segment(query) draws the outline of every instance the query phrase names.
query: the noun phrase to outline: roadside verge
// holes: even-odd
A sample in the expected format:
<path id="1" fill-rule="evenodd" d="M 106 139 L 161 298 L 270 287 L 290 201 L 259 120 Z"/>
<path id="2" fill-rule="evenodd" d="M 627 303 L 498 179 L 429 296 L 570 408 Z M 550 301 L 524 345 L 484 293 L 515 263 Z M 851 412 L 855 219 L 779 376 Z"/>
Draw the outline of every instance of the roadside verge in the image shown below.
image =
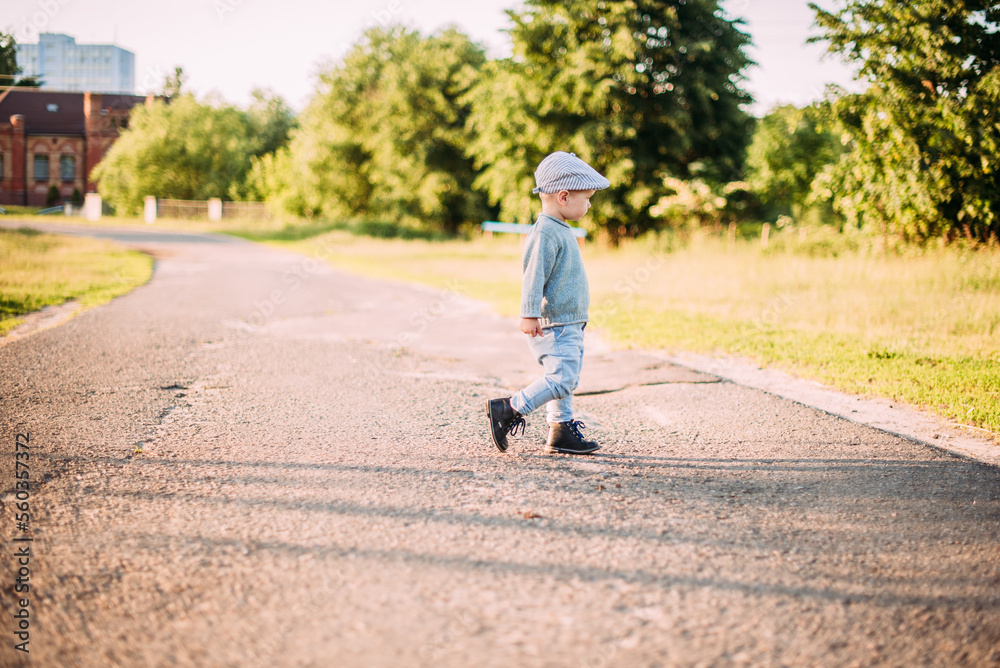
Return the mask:
<path id="1" fill-rule="evenodd" d="M 735 357 L 714 357 L 689 353 L 664 354 L 671 363 L 699 372 L 713 375 L 733 383 L 757 389 L 825 412 L 830 414 L 969 459 L 1000 467 L 1000 444 L 986 436 L 976 433 L 976 428 L 951 422 L 939 417 L 919 412 L 912 408 L 889 400 L 864 398 L 835 391 L 817 382 L 799 378 L 779 370 L 762 368 L 747 359 Z"/>

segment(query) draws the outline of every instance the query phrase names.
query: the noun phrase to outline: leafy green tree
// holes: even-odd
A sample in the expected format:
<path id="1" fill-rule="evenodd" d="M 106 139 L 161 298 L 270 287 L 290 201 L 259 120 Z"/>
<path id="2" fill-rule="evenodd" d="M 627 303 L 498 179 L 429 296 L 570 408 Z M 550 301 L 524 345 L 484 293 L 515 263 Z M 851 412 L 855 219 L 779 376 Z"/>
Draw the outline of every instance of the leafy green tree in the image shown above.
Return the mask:
<path id="1" fill-rule="evenodd" d="M 811 203 L 812 183 L 822 170 L 836 161 L 844 149 L 832 128 L 828 105 L 820 103 L 801 108 L 790 105 L 775 107 L 757 123 L 747 154 L 745 181 L 760 201 L 763 217 L 772 222 L 782 215 L 788 215 L 800 220 Z"/>
<path id="2" fill-rule="evenodd" d="M 249 167 L 243 180 L 234 181 L 229 187 L 228 194 L 231 199 L 241 201 L 284 201 L 284 184 L 278 180 L 277 164 L 274 154 L 288 145 L 291 132 L 296 126 L 295 115 L 282 98 L 264 89 L 255 89 L 251 94 L 253 99 L 246 112 L 253 147 L 249 159 Z"/>
<path id="3" fill-rule="evenodd" d="M 298 215 L 313 215 L 319 212 L 310 210 L 313 201 L 304 199 L 306 192 L 295 177 L 295 169 L 288 146 L 284 146 L 272 153 L 251 157 L 248 172 L 242 181 L 232 183 L 228 192 L 231 199 L 238 201 L 261 201 L 268 202 L 276 213 L 292 212 Z"/>
<path id="4" fill-rule="evenodd" d="M 609 177 L 613 187 L 595 198 L 590 221 L 609 230 L 613 239 L 622 233 L 636 234 L 659 225 L 648 209 L 668 193 L 662 177 L 728 182 L 739 176 L 752 122 L 742 107 L 752 100 L 742 88 L 744 68 L 751 63 L 743 50 L 751 39 L 739 29 L 739 22 L 726 17 L 715 0 L 625 0 L 619 3 L 594 0 L 527 0 L 522 11 L 510 11 L 513 56 L 490 64 L 469 96 L 473 111 L 469 123 L 475 135 L 470 151 L 483 172 L 476 182 L 500 208 L 503 218 L 529 222 L 536 206 L 531 194 L 533 169 L 546 154 L 555 150 L 572 151 Z"/>
<path id="5" fill-rule="evenodd" d="M 11 85 L 21 71 L 16 62 L 16 41 L 13 35 L 0 31 L 0 78 L 0 85 Z"/>
<path id="6" fill-rule="evenodd" d="M 373 28 L 347 54 L 342 62 L 320 74 L 320 89 L 301 116 L 300 126 L 293 134 L 288 155 L 279 157 L 260 171 L 279 165 L 284 172 L 274 182 L 293 189 L 281 195 L 294 214 L 334 217 L 367 217 L 454 232 L 462 223 L 482 221 L 487 212 L 484 197 L 473 190 L 474 167 L 464 151 L 470 139 L 466 125 L 469 108 L 462 100 L 486 60 L 482 49 L 452 28 L 427 37 L 401 27 Z"/>
<path id="7" fill-rule="evenodd" d="M 664 180 L 670 193 L 659 199 L 658 203 L 651 207 L 651 215 L 664 219 L 668 227 L 681 230 L 698 227 L 715 227 L 719 226 L 727 204 L 726 196 L 715 188 L 700 179 L 683 180 L 667 176 Z"/>
<path id="8" fill-rule="evenodd" d="M 831 49 L 859 67 L 859 76 L 871 84 L 865 93 L 841 97 L 834 108 L 851 137 L 851 152 L 823 177 L 822 187 L 834 196 L 834 204 L 855 226 L 912 241 L 960 235 L 983 240 L 1000 233 L 1000 29 L 1000 5 L 978 0 L 843 0 L 830 12 L 811 4 Z"/>
<path id="9" fill-rule="evenodd" d="M 268 90 L 257 88 L 251 92 L 252 101 L 247 110 L 248 119 L 251 127 L 252 136 L 256 138 L 259 144 L 254 153 L 256 157 L 274 152 L 288 143 L 291 131 L 295 126 L 295 117 L 294 113 L 282 97 Z"/>
<path id="10" fill-rule="evenodd" d="M 165 102 L 158 99 L 151 108 L 137 106 L 132 112 L 129 129 L 122 134 L 95 170 L 94 177 L 99 181 L 99 191 L 119 212 L 137 214 L 141 209 L 144 196 L 199 200 L 225 196 L 233 183 L 242 181 L 250 165 L 250 157 L 257 146 L 245 113 L 232 106 L 213 106 L 199 102 L 190 94 L 183 94 Z"/>
<path id="11" fill-rule="evenodd" d="M 16 58 L 17 46 L 15 37 L 11 34 L 0 31 L 0 86 L 38 87 L 42 84 L 37 77 L 18 77 L 23 72 L 17 65 Z"/>

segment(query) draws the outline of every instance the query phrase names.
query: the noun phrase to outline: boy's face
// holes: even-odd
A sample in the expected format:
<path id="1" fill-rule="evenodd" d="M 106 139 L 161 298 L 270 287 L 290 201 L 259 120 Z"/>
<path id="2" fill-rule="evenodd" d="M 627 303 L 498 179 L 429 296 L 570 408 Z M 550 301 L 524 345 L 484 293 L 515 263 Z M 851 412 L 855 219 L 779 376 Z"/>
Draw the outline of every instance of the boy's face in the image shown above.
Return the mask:
<path id="1" fill-rule="evenodd" d="M 595 194 L 596 190 L 564 190 L 556 193 L 556 201 L 559 205 L 560 213 L 565 220 L 580 221 L 586 214 L 591 206 L 590 202 L 590 198 Z"/>

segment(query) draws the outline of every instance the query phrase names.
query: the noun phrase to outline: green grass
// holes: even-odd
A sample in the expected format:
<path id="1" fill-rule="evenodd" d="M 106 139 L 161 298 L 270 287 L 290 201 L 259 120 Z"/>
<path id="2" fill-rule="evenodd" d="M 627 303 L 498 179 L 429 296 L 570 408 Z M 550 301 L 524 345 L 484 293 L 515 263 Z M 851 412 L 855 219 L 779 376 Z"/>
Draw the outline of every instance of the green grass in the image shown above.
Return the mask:
<path id="1" fill-rule="evenodd" d="M 709 237 L 696 238 L 683 249 L 666 253 L 667 244 L 648 239 L 613 249 L 590 245 L 584 251 L 592 292 L 591 321 L 617 346 L 740 355 L 852 393 L 904 402 L 999 436 L 1000 432 L 1000 249 L 904 249 L 887 254 L 874 252 L 857 243 L 838 244 L 826 239 L 800 239 L 796 233 L 777 240 L 765 251 L 756 242 L 740 241 L 733 247 Z M 271 243 L 319 256 L 340 267 L 372 276 L 419 282 L 486 300 L 506 316 L 517 316 L 520 287 L 520 250 L 517 238 L 505 237 L 473 241 L 375 240 L 333 230 L 308 239 L 288 240 L 272 237 Z"/>
<path id="2" fill-rule="evenodd" d="M 45 218 L 49 216 L 37 216 L 37 212 L 44 207 L 13 205 L 2 205 L 6 212 L 5 216 L 20 218 L 26 216 Z"/>
<path id="3" fill-rule="evenodd" d="M 43 234 L 31 229 L 22 228 L 18 230 L 0 229 L 0 335 L 6 334 L 20 322 L 19 316 L 73 299 L 84 309 L 105 303 L 147 281 L 152 274 L 152 259 L 142 253 L 126 250 L 110 242 L 81 238 Z"/>
<path id="4" fill-rule="evenodd" d="M 213 230 L 254 241 L 297 241 L 311 239 L 332 231 L 343 231 L 353 235 L 381 239 L 433 240 L 442 241 L 448 238 L 441 233 L 396 224 L 389 222 L 367 220 L 348 222 L 335 222 L 320 220 L 303 223 L 287 223 L 280 221 L 245 221 L 233 220 L 224 222 L 224 227 L 218 227 Z"/>

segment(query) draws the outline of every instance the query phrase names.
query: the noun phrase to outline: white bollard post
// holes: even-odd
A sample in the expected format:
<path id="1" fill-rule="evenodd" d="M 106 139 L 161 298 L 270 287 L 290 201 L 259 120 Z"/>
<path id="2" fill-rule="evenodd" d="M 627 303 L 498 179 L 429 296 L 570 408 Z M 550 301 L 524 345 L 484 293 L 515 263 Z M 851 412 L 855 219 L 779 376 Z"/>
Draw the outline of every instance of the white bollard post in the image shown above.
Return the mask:
<path id="1" fill-rule="evenodd" d="M 144 217 L 145 223 L 150 224 L 155 223 L 157 216 L 157 202 L 155 196 L 144 196 Z"/>
<path id="2" fill-rule="evenodd" d="M 97 193 L 88 193 L 85 195 L 84 206 L 84 214 L 87 220 L 92 222 L 100 220 L 102 211 L 102 197 Z"/>
<path id="3" fill-rule="evenodd" d="M 221 221 L 222 217 L 222 202 L 220 198 L 210 198 L 208 201 L 208 216 L 210 221 Z"/>

